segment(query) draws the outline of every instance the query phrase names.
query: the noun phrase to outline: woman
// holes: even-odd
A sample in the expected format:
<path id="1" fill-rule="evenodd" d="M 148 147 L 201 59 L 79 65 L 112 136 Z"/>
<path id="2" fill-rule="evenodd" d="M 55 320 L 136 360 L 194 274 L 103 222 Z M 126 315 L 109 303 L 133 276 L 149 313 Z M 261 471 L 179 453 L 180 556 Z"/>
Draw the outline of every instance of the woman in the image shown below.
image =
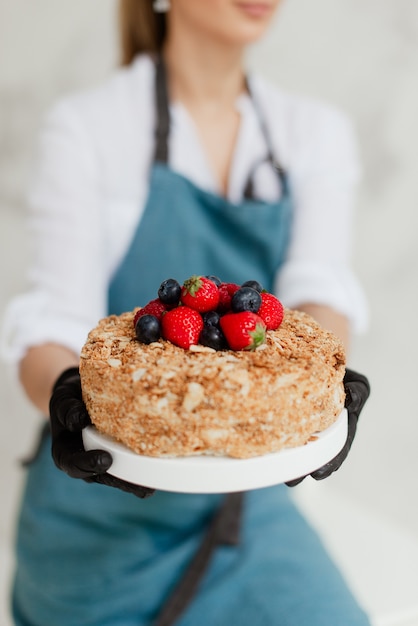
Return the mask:
<path id="1" fill-rule="evenodd" d="M 14 619 L 17 626 L 138 626 L 147 624 L 212 625 L 364 625 L 368 622 L 315 535 L 292 504 L 285 486 L 249 492 L 244 498 L 158 492 L 145 500 L 131 495 L 149 495 L 148 491 L 113 479 L 106 473 L 112 458 L 100 451 L 87 455 L 81 446 L 80 431 L 87 421 L 79 398 L 78 355 L 87 333 L 106 313 L 119 313 L 152 299 L 159 282 L 172 275 L 181 281 L 192 273 L 218 274 L 226 281 L 260 280 L 268 290 L 275 290 L 287 305 L 307 311 L 348 343 L 350 327 L 362 326 L 364 315 L 361 293 L 347 266 L 351 195 L 357 172 L 350 130 L 345 118 L 330 108 L 287 95 L 258 78 L 245 76 L 243 57 L 246 46 L 263 35 L 280 1 L 276 0 L 171 0 L 171 8 L 159 0 L 123 0 L 120 8 L 124 66 L 102 87 L 64 100 L 52 110 L 42 133 L 39 169 L 30 198 L 32 230 L 36 253 L 31 273 L 33 290 L 12 304 L 9 314 L 11 352 L 30 400 L 46 414 L 50 411 L 55 464 L 72 476 L 59 471 L 52 463 L 48 433 L 30 469 L 19 524 L 18 561 L 13 598 Z M 340 465 L 350 446 L 362 400 L 349 409 L 353 417 L 350 438 L 341 457 L 316 477 L 324 477 Z M 368 382 L 353 374 L 347 384 L 359 382 L 364 397 Z M 259 227 L 260 211 L 269 216 L 270 229 Z M 237 223 L 248 244 L 235 236 Z"/>

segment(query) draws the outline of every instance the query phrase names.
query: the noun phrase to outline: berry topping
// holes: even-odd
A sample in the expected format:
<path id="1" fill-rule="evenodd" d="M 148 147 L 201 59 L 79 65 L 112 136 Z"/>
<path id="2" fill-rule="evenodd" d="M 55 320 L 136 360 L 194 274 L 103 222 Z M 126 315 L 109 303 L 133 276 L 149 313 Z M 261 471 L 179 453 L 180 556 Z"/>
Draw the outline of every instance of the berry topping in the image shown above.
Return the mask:
<path id="1" fill-rule="evenodd" d="M 263 288 L 261 284 L 257 281 L 253 280 L 250 280 L 245 282 L 240 286 L 243 287 L 250 287 L 254 289 L 260 293 L 263 291 Z"/>
<path id="2" fill-rule="evenodd" d="M 144 315 L 149 314 L 155 316 L 159 320 L 161 320 L 163 313 L 166 312 L 167 308 L 158 298 L 149 302 L 142 308 L 137 311 L 134 317 L 133 323 L 135 328 L 138 319 Z"/>
<path id="3" fill-rule="evenodd" d="M 214 326 L 205 326 L 203 330 L 201 331 L 199 339 L 199 343 L 205 346 L 210 347 L 216 350 L 222 350 L 227 349 L 228 345 L 222 331 Z"/>
<path id="4" fill-rule="evenodd" d="M 142 308 L 137 310 L 134 317 L 135 336 L 143 343 L 155 342 L 162 338 L 181 348 L 188 349 L 192 345 L 200 344 L 218 350 L 253 350 L 266 341 L 266 331 L 277 330 L 282 322 L 284 313 L 283 305 L 275 296 L 265 291 L 259 282 L 252 279 L 241 284 L 221 282 L 217 276 L 193 275 L 181 285 L 177 280 L 170 278 L 163 281 L 158 290 L 158 298 L 149 302 Z"/>
<path id="5" fill-rule="evenodd" d="M 143 343 L 148 344 L 159 340 L 161 336 L 161 329 L 159 320 L 154 315 L 146 314 L 138 318 L 135 328 L 136 336 L 139 341 Z"/>
<path id="6" fill-rule="evenodd" d="M 266 327 L 262 319 L 256 314 L 250 311 L 235 313 L 230 313 L 223 316 L 220 321 L 221 328 L 225 336 L 229 346 L 233 350 L 253 350 L 263 343 L 266 337 Z"/>
<path id="7" fill-rule="evenodd" d="M 219 327 L 220 316 L 218 312 L 213 310 L 211 311 L 205 312 L 202 316 L 204 324 L 207 327 Z"/>
<path id="8" fill-rule="evenodd" d="M 214 282 L 203 276 L 194 275 L 184 282 L 181 292 L 181 300 L 183 304 L 199 312 L 205 312 L 217 308 L 219 301 L 219 292 L 218 288 Z"/>
<path id="9" fill-rule="evenodd" d="M 277 330 L 281 324 L 284 316 L 284 311 L 282 303 L 273 295 L 266 292 L 261 293 L 262 303 L 260 309 L 258 310 L 258 314 L 264 321 L 268 330 Z"/>
<path id="10" fill-rule="evenodd" d="M 205 277 L 207 278 L 216 284 L 216 285 L 218 288 L 221 284 L 221 280 L 216 276 L 210 275 Z"/>
<path id="11" fill-rule="evenodd" d="M 198 344 L 200 334 L 203 329 L 203 321 L 201 315 L 195 310 L 187 306 L 178 306 L 165 313 L 162 319 L 162 337 L 181 348 L 188 349 L 192 345 Z"/>
<path id="12" fill-rule="evenodd" d="M 231 300 L 231 305 L 232 311 L 237 313 L 244 311 L 250 311 L 254 313 L 257 313 L 261 305 L 262 301 L 260 293 L 254 289 L 245 285 L 235 292 Z"/>
<path id="13" fill-rule="evenodd" d="M 179 283 L 174 279 L 170 278 L 162 282 L 159 288 L 158 292 L 158 296 L 160 301 L 167 305 L 176 305 L 179 303 L 181 292 L 181 287 Z"/>
<path id="14" fill-rule="evenodd" d="M 219 301 L 218 310 L 222 313 L 229 311 L 231 308 L 231 299 L 233 295 L 240 287 L 240 286 L 234 283 L 221 283 L 221 286 L 219 288 L 219 294 L 220 298 Z"/>

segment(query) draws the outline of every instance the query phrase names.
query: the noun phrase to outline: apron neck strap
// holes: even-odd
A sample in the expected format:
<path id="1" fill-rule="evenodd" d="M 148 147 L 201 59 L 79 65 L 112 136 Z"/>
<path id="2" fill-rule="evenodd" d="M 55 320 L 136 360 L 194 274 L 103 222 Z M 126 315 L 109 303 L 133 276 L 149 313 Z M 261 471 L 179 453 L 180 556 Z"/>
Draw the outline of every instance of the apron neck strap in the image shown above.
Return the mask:
<path id="1" fill-rule="evenodd" d="M 265 117 L 258 100 L 254 94 L 247 77 L 245 79 L 246 88 L 253 104 L 257 117 L 268 151 L 267 156 L 262 162 L 268 161 L 272 165 L 282 182 L 285 177 L 285 171 L 276 157 L 275 157 L 268 129 L 265 121 Z M 256 167 L 260 164 L 256 164 L 254 170 Z"/>
<path id="2" fill-rule="evenodd" d="M 156 111 L 155 150 L 154 161 L 167 164 L 168 160 L 168 141 L 170 129 L 169 97 L 168 92 L 166 68 L 161 56 L 158 56 L 156 63 L 155 90 L 156 104 Z"/>
<path id="3" fill-rule="evenodd" d="M 156 105 L 156 114 L 157 116 L 155 134 L 155 150 L 154 161 L 166 164 L 168 163 L 168 142 L 170 130 L 170 122 L 169 99 L 167 80 L 167 74 L 164 62 L 160 54 L 156 61 L 155 89 Z M 262 162 L 266 161 L 270 162 L 283 184 L 286 178 L 284 170 L 278 161 L 274 156 L 269 133 L 265 123 L 264 117 L 259 104 L 253 94 L 247 78 L 245 78 L 246 87 L 254 106 L 260 125 L 268 150 L 267 158 Z M 244 195 L 248 198 L 253 196 L 252 189 L 252 172 L 247 183 Z M 259 164 L 257 163 L 254 171 Z"/>

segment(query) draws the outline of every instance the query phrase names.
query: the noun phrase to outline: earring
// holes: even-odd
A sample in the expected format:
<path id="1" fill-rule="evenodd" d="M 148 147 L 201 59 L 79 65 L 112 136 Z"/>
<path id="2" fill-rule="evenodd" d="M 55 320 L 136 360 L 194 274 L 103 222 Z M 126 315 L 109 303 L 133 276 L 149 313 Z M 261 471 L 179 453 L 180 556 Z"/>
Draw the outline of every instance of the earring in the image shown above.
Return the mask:
<path id="1" fill-rule="evenodd" d="M 154 0 L 153 4 L 153 8 L 155 12 L 160 13 L 164 13 L 170 10 L 171 6 L 170 4 L 170 0 Z"/>

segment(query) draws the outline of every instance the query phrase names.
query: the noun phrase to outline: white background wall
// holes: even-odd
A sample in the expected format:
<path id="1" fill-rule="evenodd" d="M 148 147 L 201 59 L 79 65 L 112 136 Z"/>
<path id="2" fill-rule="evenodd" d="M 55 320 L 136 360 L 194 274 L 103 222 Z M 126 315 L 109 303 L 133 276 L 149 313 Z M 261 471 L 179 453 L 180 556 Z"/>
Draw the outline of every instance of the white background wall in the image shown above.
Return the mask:
<path id="1" fill-rule="evenodd" d="M 416 482 L 418 475 L 418 419 L 416 402 L 418 340 L 416 331 L 418 248 L 417 174 L 418 150 L 418 2 L 404 0 L 286 0 L 267 39 L 250 53 L 250 65 L 286 88 L 333 102 L 350 114 L 358 130 L 364 173 L 358 199 L 354 264 L 367 293 L 371 311 L 371 327 L 367 335 L 355 339 L 350 365 L 369 375 L 373 393 L 363 414 L 358 437 L 349 459 L 337 475 L 322 485 L 303 485 L 297 496 L 320 531 L 324 533 L 359 595 L 381 625 L 418 626 L 418 500 Z M 102 80 L 115 62 L 114 0 L 0 0 L 0 316 L 9 298 L 23 289 L 27 239 L 23 227 L 24 199 L 31 162 L 31 153 L 42 114 L 57 96 Z M 1 572 L 0 619 L 5 613 L 6 587 L 12 562 L 10 547 L 20 484 L 23 476 L 16 461 L 28 450 L 39 419 L 1 366 L 0 374 L 1 420 L 0 455 L 0 550 Z M 7 625 L 6 615 L 0 622 Z"/>

